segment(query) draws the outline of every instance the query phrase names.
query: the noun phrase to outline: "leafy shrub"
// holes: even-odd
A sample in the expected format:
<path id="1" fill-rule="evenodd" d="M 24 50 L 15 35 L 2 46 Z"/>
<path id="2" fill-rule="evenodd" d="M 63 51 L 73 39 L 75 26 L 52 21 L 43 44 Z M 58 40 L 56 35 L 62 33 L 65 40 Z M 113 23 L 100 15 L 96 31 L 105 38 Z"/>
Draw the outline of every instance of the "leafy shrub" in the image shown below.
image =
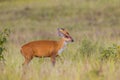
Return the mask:
<path id="1" fill-rule="evenodd" d="M 120 54 L 119 50 L 120 52 L 119 48 L 120 47 L 114 44 L 113 45 L 106 48 L 103 48 L 102 52 L 101 50 L 101 56 L 100 57 L 102 60 L 105 59 L 103 60 L 108 59 L 118 60 L 120 57 L 118 56 L 120 56 L 119 52 Z"/>
<path id="2" fill-rule="evenodd" d="M 10 32 L 10 30 L 8 29 L 4 29 L 4 30 L 0 32 L 0 61 L 3 60 L 4 60 L 4 58 L 3 53 L 6 49 L 4 44 L 7 42 L 7 38 Z"/>

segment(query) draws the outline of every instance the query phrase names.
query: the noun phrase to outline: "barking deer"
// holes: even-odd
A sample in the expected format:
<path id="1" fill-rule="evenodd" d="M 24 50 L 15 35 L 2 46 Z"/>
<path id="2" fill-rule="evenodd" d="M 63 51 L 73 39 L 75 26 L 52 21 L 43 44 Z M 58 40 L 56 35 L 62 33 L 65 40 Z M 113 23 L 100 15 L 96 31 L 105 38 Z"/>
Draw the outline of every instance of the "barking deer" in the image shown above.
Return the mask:
<path id="1" fill-rule="evenodd" d="M 42 40 L 30 42 L 26 44 L 21 47 L 21 52 L 25 59 L 24 63 L 23 64 L 23 65 L 27 65 L 33 58 L 34 57 L 50 57 L 53 65 L 55 65 L 56 60 L 54 59 L 60 54 L 61 54 L 64 49 L 69 42 L 73 42 L 74 41 L 73 39 L 68 32 L 68 31 L 63 28 L 59 28 L 57 29 L 58 33 L 58 35 L 62 38 L 58 41 Z"/>

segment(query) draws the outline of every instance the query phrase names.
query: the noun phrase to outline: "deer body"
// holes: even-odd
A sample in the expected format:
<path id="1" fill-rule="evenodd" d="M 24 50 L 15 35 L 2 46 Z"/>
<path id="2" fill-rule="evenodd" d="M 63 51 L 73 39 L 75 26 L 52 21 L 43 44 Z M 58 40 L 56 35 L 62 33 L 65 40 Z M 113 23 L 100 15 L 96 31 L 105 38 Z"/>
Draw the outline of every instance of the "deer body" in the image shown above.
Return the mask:
<path id="1" fill-rule="evenodd" d="M 65 47 L 68 42 L 67 42 L 65 37 L 62 37 L 59 41 L 55 41 L 43 40 L 30 42 L 26 44 L 21 47 L 21 52 L 25 59 L 25 63 L 24 61 L 23 65 L 27 64 L 31 61 L 33 57 L 50 57 L 53 64 L 54 66 L 55 62 L 55 57 L 59 55 L 57 54 L 59 54 L 63 51 Z M 70 38 L 72 39 L 71 36 Z"/>

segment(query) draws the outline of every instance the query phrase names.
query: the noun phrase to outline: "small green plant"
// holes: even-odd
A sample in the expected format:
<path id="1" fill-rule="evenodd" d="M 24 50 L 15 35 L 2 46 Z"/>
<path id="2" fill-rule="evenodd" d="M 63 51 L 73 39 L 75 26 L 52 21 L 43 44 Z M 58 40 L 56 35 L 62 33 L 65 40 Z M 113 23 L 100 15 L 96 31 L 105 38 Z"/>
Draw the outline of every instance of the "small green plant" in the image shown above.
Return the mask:
<path id="1" fill-rule="evenodd" d="M 101 58 L 102 60 L 109 59 L 116 59 L 114 60 L 118 59 L 119 54 L 118 50 L 118 46 L 114 44 L 113 45 L 106 48 L 103 48 L 102 52 L 101 50 Z"/>
<path id="2" fill-rule="evenodd" d="M 4 29 L 4 30 L 0 32 L 0 61 L 3 60 L 4 60 L 3 52 L 6 50 L 5 45 L 5 44 L 7 41 L 8 35 L 9 37 L 10 30 L 8 29 Z"/>

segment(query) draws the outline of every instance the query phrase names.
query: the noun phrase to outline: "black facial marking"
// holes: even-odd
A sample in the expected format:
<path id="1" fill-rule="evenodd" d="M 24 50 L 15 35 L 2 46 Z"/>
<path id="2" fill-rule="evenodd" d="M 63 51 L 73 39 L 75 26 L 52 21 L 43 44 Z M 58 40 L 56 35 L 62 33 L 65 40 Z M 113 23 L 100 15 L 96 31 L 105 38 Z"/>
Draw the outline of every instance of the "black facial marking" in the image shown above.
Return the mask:
<path id="1" fill-rule="evenodd" d="M 66 29 L 62 28 L 60 29 L 64 30 Z"/>

